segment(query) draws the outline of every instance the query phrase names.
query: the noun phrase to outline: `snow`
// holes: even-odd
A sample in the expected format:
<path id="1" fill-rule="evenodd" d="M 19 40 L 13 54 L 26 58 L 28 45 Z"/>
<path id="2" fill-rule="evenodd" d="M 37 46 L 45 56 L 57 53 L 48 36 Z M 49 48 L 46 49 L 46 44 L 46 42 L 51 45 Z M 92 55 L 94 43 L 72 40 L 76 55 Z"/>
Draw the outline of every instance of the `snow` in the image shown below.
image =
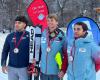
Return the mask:
<path id="1" fill-rule="evenodd" d="M 1 63 L 1 56 L 2 50 L 6 36 L 9 34 L 7 33 L 4 34 L 0 33 L 0 65 Z M 9 80 L 7 78 L 7 74 L 2 73 L 1 69 L 1 65 L 0 67 L 0 80 Z"/>
<path id="2" fill-rule="evenodd" d="M 8 34 L 9 33 L 2 34 L 1 32 L 0 34 L 0 59 L 1 59 L 1 55 L 3 46 L 5 39 Z M 9 80 L 7 78 L 7 74 L 2 73 L 1 69 L 1 65 L 0 67 L 0 80 Z M 96 75 L 96 77 L 97 79 L 95 80 L 100 80 L 100 70 L 99 70 Z M 65 74 L 64 79 L 64 80 L 68 79 L 66 78 L 67 76 L 67 74 Z M 0 61 L 1 62 L 1 60 Z M 0 63 L 0 64 L 1 64 L 1 63 Z"/>

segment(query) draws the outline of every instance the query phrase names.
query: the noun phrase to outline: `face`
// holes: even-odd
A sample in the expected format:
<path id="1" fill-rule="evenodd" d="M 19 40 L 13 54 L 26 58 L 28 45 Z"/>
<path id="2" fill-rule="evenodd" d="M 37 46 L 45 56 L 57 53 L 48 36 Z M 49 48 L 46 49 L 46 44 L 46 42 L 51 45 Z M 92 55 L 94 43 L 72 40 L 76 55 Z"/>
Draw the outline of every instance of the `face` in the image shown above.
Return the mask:
<path id="1" fill-rule="evenodd" d="M 58 23 L 54 18 L 48 18 L 47 21 L 48 27 L 51 33 L 52 32 L 58 27 L 58 25 L 57 27 Z"/>
<path id="2" fill-rule="evenodd" d="M 77 38 L 82 36 L 87 32 L 85 31 L 84 31 L 81 25 L 75 25 L 74 28 L 74 37 Z"/>
<path id="3" fill-rule="evenodd" d="M 16 31 L 23 31 L 25 29 L 26 25 L 24 22 L 19 21 L 15 21 L 15 27 Z"/>

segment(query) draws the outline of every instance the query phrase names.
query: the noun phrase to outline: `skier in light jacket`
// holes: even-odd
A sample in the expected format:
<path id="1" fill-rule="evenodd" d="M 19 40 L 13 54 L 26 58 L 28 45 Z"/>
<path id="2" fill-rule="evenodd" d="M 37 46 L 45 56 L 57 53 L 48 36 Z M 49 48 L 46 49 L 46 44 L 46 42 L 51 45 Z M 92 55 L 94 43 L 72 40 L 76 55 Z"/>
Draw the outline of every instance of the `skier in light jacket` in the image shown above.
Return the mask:
<path id="1" fill-rule="evenodd" d="M 74 39 L 69 41 L 68 42 L 68 65 L 69 63 L 67 72 L 68 76 L 68 80 L 96 80 L 96 76 L 95 63 L 100 64 L 100 48 L 93 40 L 93 36 L 89 35 L 88 30 L 88 28 L 86 24 L 82 22 L 77 22 L 74 26 L 74 30 L 73 28 L 74 34 Z"/>
<path id="2" fill-rule="evenodd" d="M 60 78 L 62 78 L 66 72 L 67 66 L 68 65 L 67 62 L 67 47 L 64 45 L 66 45 L 65 40 L 65 36 L 63 32 L 64 31 L 59 30 L 57 24 L 58 26 L 58 20 L 57 15 L 53 14 L 49 14 L 47 18 L 48 28 L 43 31 L 41 41 L 41 51 L 42 53 L 41 58 L 41 62 L 40 66 L 41 72 L 40 76 L 41 80 L 60 80 Z M 62 63 L 61 68 L 59 71 L 59 67 L 55 59 L 56 56 L 59 51 L 62 57 Z"/>

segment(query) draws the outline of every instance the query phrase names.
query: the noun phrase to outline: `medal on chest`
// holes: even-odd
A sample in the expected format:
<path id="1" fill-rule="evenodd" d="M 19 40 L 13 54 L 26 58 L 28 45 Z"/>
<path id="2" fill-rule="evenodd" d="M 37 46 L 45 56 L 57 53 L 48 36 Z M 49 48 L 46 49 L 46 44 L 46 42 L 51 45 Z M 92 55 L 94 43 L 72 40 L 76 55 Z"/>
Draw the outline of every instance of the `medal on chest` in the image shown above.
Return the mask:
<path id="1" fill-rule="evenodd" d="M 73 60 L 73 56 L 69 56 L 69 61 L 72 62 Z"/>
<path id="2" fill-rule="evenodd" d="M 25 31 L 24 31 L 19 40 L 17 44 L 16 41 L 16 34 L 14 34 L 14 41 L 15 49 L 14 47 L 13 51 L 15 54 L 19 53 L 19 51 L 18 47 L 20 44 L 25 33 Z"/>
<path id="3" fill-rule="evenodd" d="M 50 52 L 51 50 L 51 48 L 49 47 L 47 47 L 47 52 Z"/>
<path id="4" fill-rule="evenodd" d="M 14 53 L 17 53 L 15 54 L 19 53 L 19 49 L 18 48 L 14 48 Z"/>

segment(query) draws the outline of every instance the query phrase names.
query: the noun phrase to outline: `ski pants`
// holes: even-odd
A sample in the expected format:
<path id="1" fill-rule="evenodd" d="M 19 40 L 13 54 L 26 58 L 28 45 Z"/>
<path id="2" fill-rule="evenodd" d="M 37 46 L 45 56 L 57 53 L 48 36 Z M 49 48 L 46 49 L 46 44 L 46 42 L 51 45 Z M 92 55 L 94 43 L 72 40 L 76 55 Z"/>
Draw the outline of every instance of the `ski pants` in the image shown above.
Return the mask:
<path id="1" fill-rule="evenodd" d="M 8 80 L 28 80 L 28 76 L 27 67 L 21 68 L 8 67 Z"/>
<path id="2" fill-rule="evenodd" d="M 40 80 L 60 80 L 58 76 L 59 75 L 47 75 L 43 73 L 40 73 Z"/>

